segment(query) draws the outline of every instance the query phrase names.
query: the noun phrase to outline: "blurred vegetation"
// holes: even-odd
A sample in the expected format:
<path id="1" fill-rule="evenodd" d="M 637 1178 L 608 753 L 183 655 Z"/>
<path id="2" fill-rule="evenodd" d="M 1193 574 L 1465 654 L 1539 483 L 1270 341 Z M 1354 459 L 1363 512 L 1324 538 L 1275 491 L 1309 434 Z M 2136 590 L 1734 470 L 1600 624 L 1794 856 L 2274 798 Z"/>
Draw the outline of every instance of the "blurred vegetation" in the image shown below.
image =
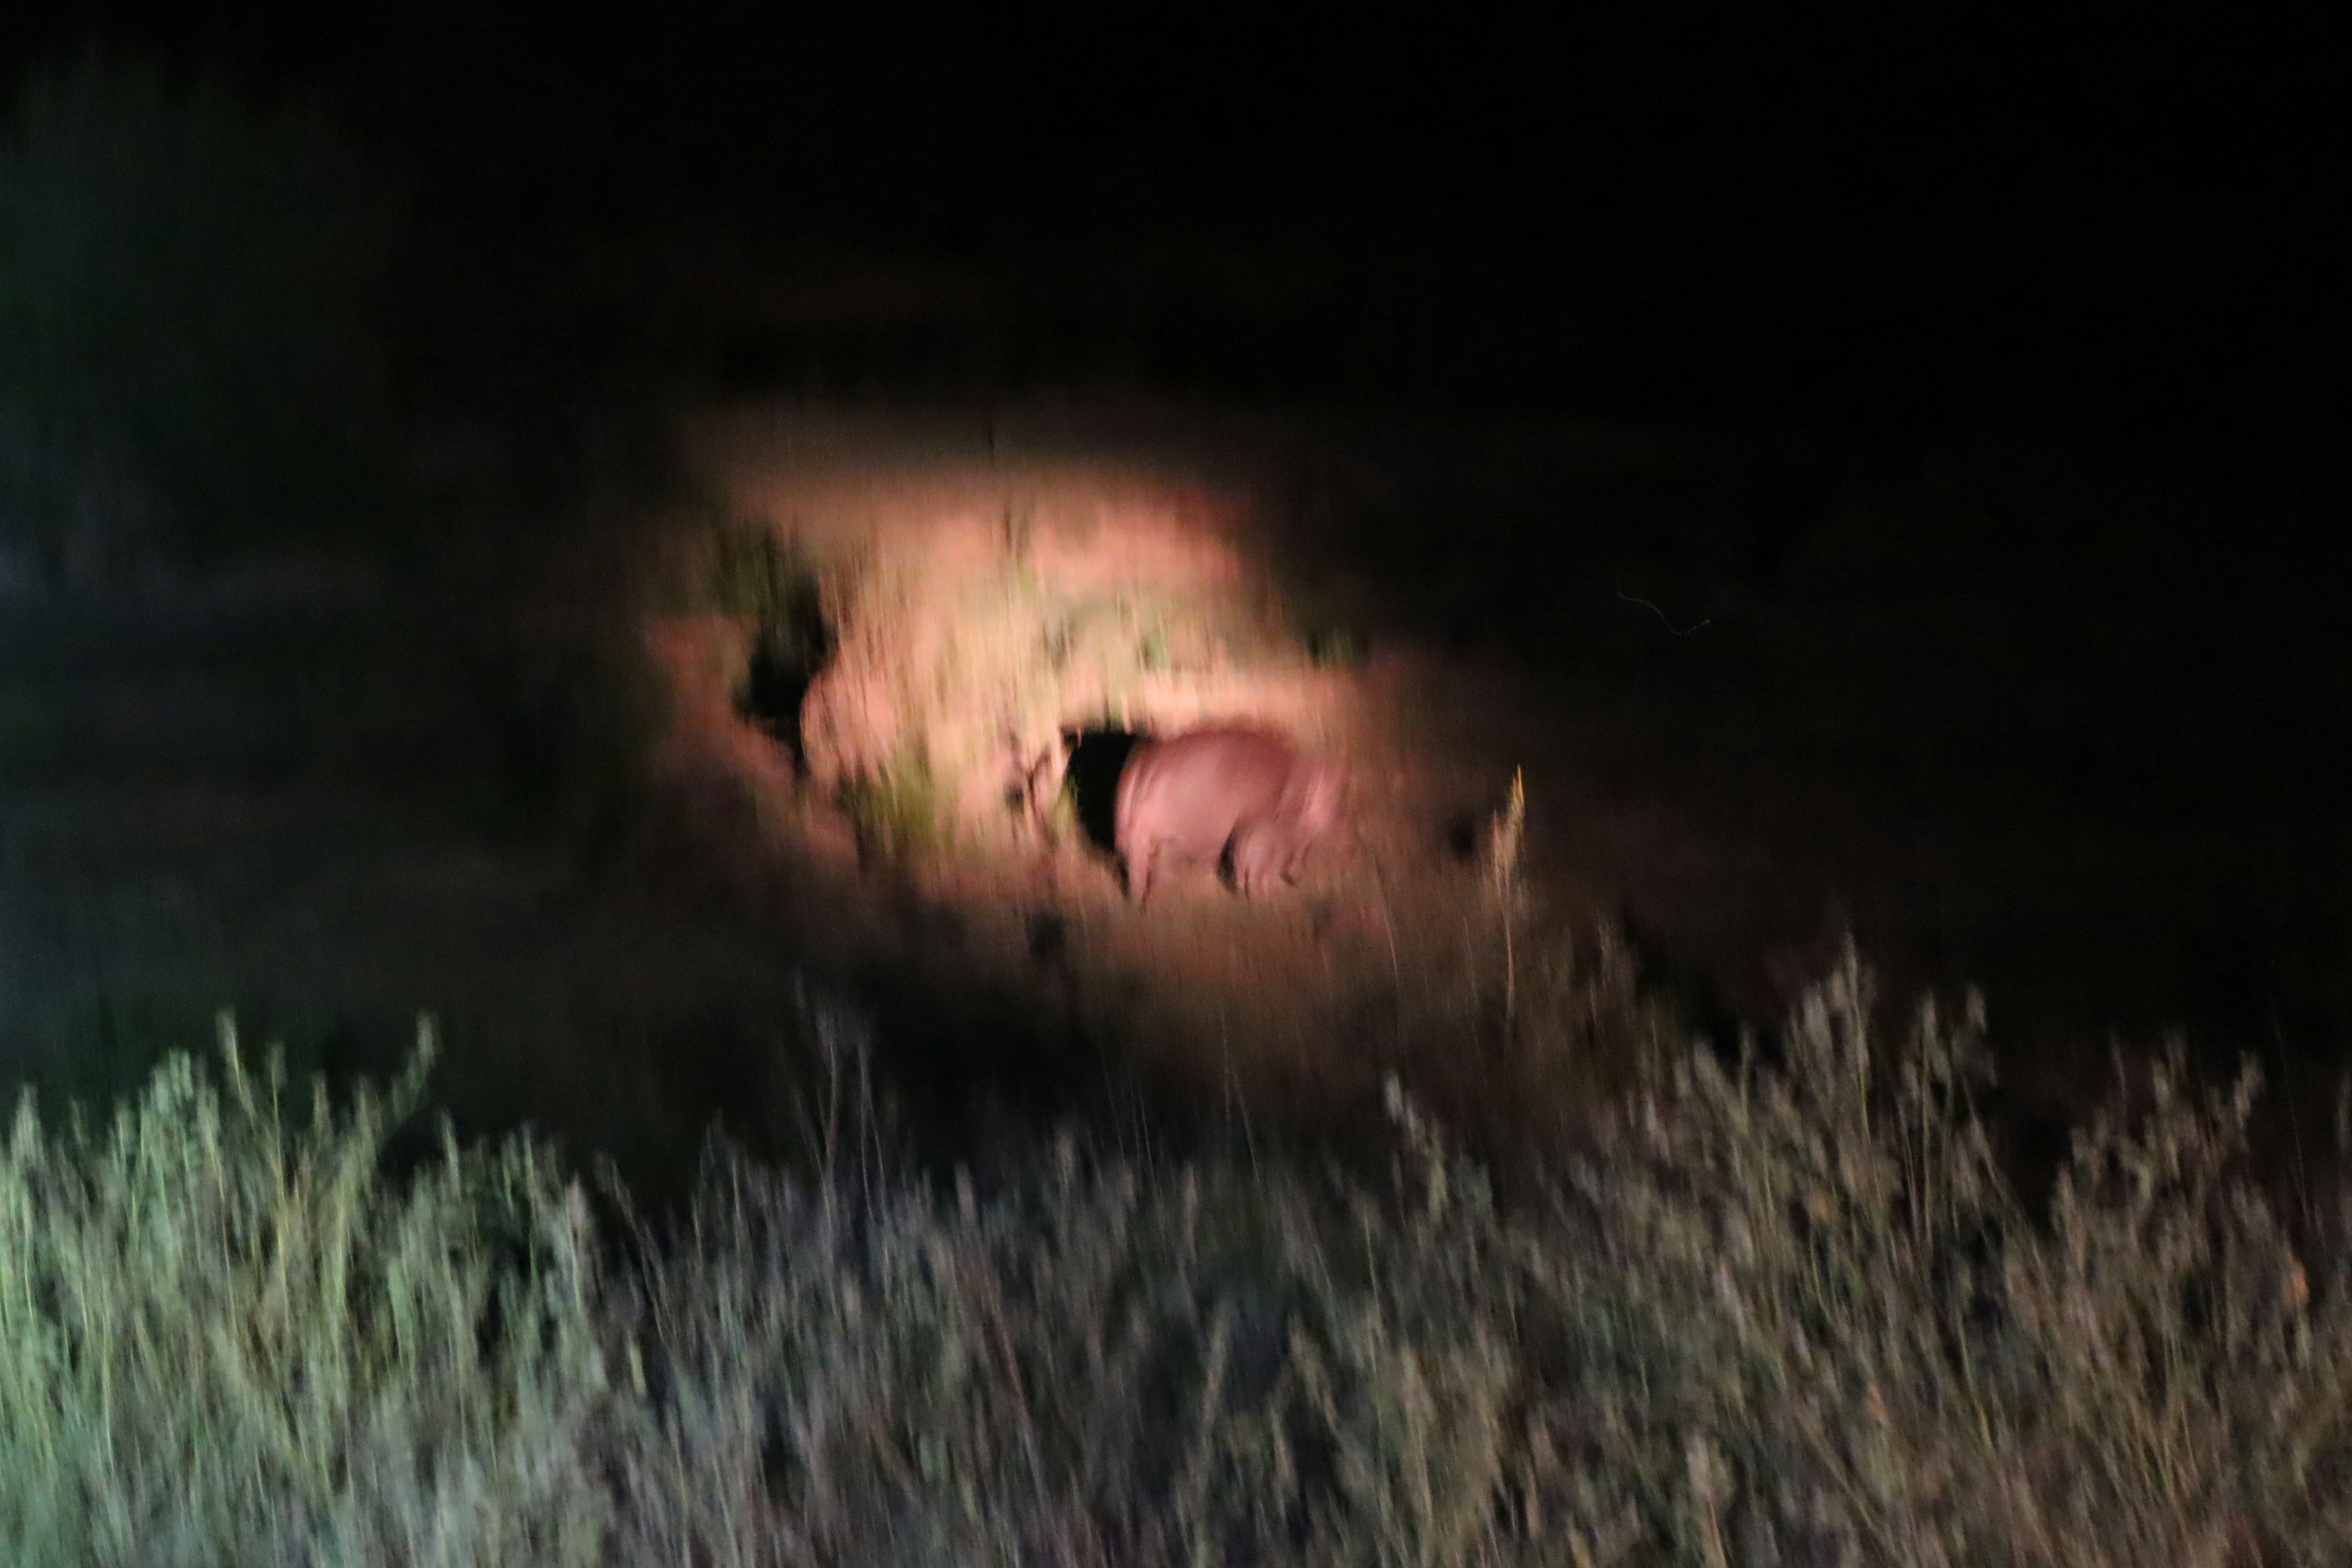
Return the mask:
<path id="1" fill-rule="evenodd" d="M 751 622 L 753 629 L 742 667 L 732 682 L 735 710 L 782 740 L 801 761 L 800 708 L 811 686 L 833 651 L 835 639 L 826 614 L 823 583 L 815 563 L 793 542 L 778 538 L 773 529 L 759 523 L 737 523 L 719 529 L 711 542 L 701 603 L 723 614 Z"/>
<path id="2" fill-rule="evenodd" d="M 1370 638 L 1363 631 L 1351 626 L 1318 626 L 1307 632 L 1302 640 L 1310 662 L 1318 668 L 1361 670 L 1368 663 L 1370 653 Z"/>
<path id="3" fill-rule="evenodd" d="M 711 530 L 700 607 L 767 625 L 785 625 L 810 615 L 821 616 L 818 576 L 813 563 L 790 542 L 779 538 L 772 529 L 755 521 L 736 521 Z"/>
<path id="4" fill-rule="evenodd" d="M 863 855 L 891 863 L 915 859 L 952 846 L 954 826 L 951 802 L 919 737 L 905 742 L 882 765 L 845 776 L 838 786 L 836 804 L 848 818 Z"/>
<path id="5" fill-rule="evenodd" d="M 37 71 L 17 89 L 0 149 L 0 530 L 45 555 L 53 570 L 118 571 L 125 558 L 206 556 L 291 538 L 334 539 L 367 518 L 387 472 L 383 440 L 388 350 L 380 312 L 397 205 L 318 117 L 298 110 L 252 110 L 210 83 L 182 83 L 148 66 L 90 56 Z"/>
<path id="6" fill-rule="evenodd" d="M 1979 1018 L 1923 1010 L 1901 1039 L 1885 1037 L 1867 973 L 1849 956 L 1790 1018 L 1781 1067 L 1665 1051 L 1607 1138 L 1528 1201 L 1507 1204 L 1400 1090 L 1386 1175 L 1368 1182 L 1265 1154 L 1139 1165 L 1066 1140 L 986 1195 L 898 1163 L 854 1078 L 808 1121 L 813 1177 L 779 1175 L 721 1148 L 682 1227 L 602 1229 L 580 1184 L 533 1142 L 394 1161 L 394 1131 L 419 1104 L 430 1039 L 391 1095 L 299 1103 L 226 1049 L 217 1075 L 174 1058 L 103 1130 L 19 1110 L 0 1168 L 0 1539 L 14 1563 L 1157 1563 L 2322 1564 L 2352 1550 L 2352 1293 L 2340 1241 L 2300 1255 L 2239 1166 L 2253 1084 L 2207 1096 L 2166 1072 L 2083 1135 L 2046 1211 L 2027 1211 L 2004 1187 L 1972 1103 L 1985 1075 Z"/>

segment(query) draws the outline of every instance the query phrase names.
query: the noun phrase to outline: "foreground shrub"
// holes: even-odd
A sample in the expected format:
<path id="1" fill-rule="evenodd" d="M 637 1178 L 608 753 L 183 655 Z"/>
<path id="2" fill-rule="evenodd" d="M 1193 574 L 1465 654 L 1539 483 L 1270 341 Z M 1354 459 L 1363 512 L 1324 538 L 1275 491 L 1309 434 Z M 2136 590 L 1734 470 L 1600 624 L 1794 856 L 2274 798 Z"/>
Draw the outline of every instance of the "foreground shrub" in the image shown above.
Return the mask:
<path id="1" fill-rule="evenodd" d="M 1151 1183 L 1125 1171 L 1087 1172 L 1067 1145 L 1032 1187 L 991 1202 L 908 1189 L 855 1204 L 728 1164 L 698 1213 L 687 1248 L 632 1305 L 636 1332 L 664 1358 L 658 1389 L 629 1448 L 622 1560 L 932 1563 L 1458 1561 L 1481 1541 L 1498 1483 L 1512 1350 L 1475 1283 L 1493 1231 L 1475 1212 L 1458 1227 L 1443 1201 L 1401 1219 L 1317 1184 L 1223 1168 Z"/>
<path id="2" fill-rule="evenodd" d="M 1509 1212 L 1399 1097 L 1400 1147 L 1386 1186 L 1234 1158 L 1140 1171 L 1064 1143 L 1000 1193 L 893 1173 L 824 1114 L 814 1181 L 791 1180 L 720 1152 L 686 1222 L 667 1237 L 635 1230 L 636 1267 L 600 1273 L 579 1199 L 527 1145 L 443 1161 L 404 1187 L 374 1174 L 391 1118 L 416 1084 L 292 1134 L 230 1058 L 226 1101 L 179 1062 L 100 1141 L 47 1142 L 27 1105 L 0 1180 L 0 1468 L 30 1482 L 0 1495 L 0 1540 L 14 1563 L 1175 1563 L 2310 1564 L 2352 1561 L 2352 1299 L 2341 1276 L 2314 1279 L 2235 1166 L 2253 1089 L 2195 1096 L 2166 1069 L 2138 1120 L 2104 1119 L 2085 1132 L 2045 1217 L 2009 1196 L 1969 1098 L 1982 1074 L 1979 1026 L 1924 1013 L 1900 1049 L 1874 1040 L 1868 979 L 1850 959 L 1792 1020 L 1785 1068 L 1669 1062 L 1606 1147 L 1537 1204 Z"/>
<path id="3" fill-rule="evenodd" d="M 19 92 L 0 153 L 0 526 L 65 564 L 106 571 L 129 552 L 173 553 L 349 527 L 374 482 L 384 361 L 376 307 L 391 231 L 387 207 L 351 155 L 315 121 L 291 114 L 257 118 L 213 89 L 178 89 L 152 68 L 89 61 L 35 75 Z"/>
<path id="4" fill-rule="evenodd" d="M 609 1504 L 583 1464 L 590 1418 L 603 1405 L 595 1261 L 583 1204 L 526 1142 L 485 1156 L 445 1146 L 441 1162 L 397 1187 L 378 1170 L 390 1131 L 415 1101 L 423 1067 L 382 1100 L 363 1091 L 347 1117 L 332 1117 L 320 1089 L 307 1126 L 288 1126 L 275 1080 L 257 1085 L 240 1065 L 229 1036 L 221 1085 L 175 1058 L 101 1137 L 76 1121 L 62 1140 L 45 1135 L 28 1096 L 19 1109 L 0 1170 L 0 1542 L 14 1564 L 452 1563 L 593 1562 Z"/>
<path id="5" fill-rule="evenodd" d="M 2152 1105 L 2136 1127 L 2105 1115 L 2080 1138 L 2045 1222 L 2012 1203 L 1968 1096 L 1984 1075 L 1978 1018 L 1952 1029 L 1930 1008 L 1893 1065 L 1872 1038 L 1868 979 L 1851 959 L 1793 1019 L 1786 1072 L 1729 1071 L 1695 1057 L 1560 1201 L 1551 1223 L 1522 1234 L 1531 1321 L 1552 1323 L 1557 1352 L 1534 1430 L 1582 1496 L 1606 1498 L 1650 1547 L 1681 1563 L 2221 1564 L 2352 1561 L 2352 1300 L 2344 1279 L 2314 1282 L 2257 1191 L 2238 1174 L 2254 1084 L 2210 1099 L 2189 1093 L 2175 1064 L 2155 1070 Z"/>

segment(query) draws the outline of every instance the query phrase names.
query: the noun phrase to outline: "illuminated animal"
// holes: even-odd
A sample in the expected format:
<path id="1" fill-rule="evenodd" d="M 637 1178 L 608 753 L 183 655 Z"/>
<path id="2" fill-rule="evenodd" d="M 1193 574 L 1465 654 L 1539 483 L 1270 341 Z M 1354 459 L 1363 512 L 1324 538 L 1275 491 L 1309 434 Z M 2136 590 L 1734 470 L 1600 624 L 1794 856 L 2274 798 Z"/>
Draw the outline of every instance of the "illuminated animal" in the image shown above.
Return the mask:
<path id="1" fill-rule="evenodd" d="M 1340 812 L 1343 778 L 1332 763 L 1305 756 L 1286 740 L 1265 731 L 1217 726 L 1138 744 L 1126 762 L 1116 800 L 1116 838 L 1130 896 L 1141 905 L 1160 873 L 1185 867 L 1216 867 L 1230 853 L 1236 889 L 1252 899 L 1276 881 L 1295 882 L 1313 845 L 1335 825 Z"/>

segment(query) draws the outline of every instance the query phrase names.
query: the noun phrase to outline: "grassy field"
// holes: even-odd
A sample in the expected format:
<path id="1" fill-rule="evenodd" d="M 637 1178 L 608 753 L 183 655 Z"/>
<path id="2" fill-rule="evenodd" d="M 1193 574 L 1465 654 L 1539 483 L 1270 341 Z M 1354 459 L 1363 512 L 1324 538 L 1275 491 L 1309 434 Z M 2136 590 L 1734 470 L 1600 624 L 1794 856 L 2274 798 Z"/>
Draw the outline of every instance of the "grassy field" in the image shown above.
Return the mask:
<path id="1" fill-rule="evenodd" d="M 990 1186 L 901 1163 L 856 1091 L 856 1017 L 814 1003 L 809 1020 L 842 1076 L 810 1120 L 812 1174 L 786 1176 L 716 1146 L 689 1220 L 657 1231 L 528 1139 L 477 1149 L 415 1135 L 432 1041 L 394 1087 L 335 1105 L 243 1064 L 226 1023 L 218 1068 L 175 1058 L 103 1124 L 17 1110 L 0 1179 L 0 1540 L 20 1564 L 1047 1563 L 2319 1564 L 2352 1551 L 2352 1320 L 2339 1191 L 2304 1194 L 2319 1223 L 2300 1249 L 2237 1167 L 2251 1084 L 2203 1098 L 2162 1073 L 2084 1134 L 2046 1210 L 2011 1200 L 1970 1104 L 1984 1058 L 1974 1021 L 1924 1011 L 1895 1029 L 1851 958 L 1790 1019 L 1778 1069 L 1665 1048 L 1609 1141 L 1507 1205 L 1397 1096 L 1386 1172 L 1349 1176 L 1238 1143 L 1172 1160 L 1066 1139 Z"/>

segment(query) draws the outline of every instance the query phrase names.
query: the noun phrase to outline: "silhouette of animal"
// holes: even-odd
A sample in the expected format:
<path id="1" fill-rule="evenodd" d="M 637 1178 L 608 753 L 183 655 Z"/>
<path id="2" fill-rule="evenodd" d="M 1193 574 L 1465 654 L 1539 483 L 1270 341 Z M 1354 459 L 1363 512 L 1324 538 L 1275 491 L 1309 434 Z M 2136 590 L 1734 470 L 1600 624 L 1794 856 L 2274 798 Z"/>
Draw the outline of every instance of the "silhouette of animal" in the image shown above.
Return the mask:
<path id="1" fill-rule="evenodd" d="M 1131 898 L 1140 906 L 1161 872 L 1183 867 L 1217 866 L 1230 853 L 1236 889 L 1251 899 L 1270 888 L 1276 878 L 1295 882 L 1313 845 L 1338 821 L 1344 779 L 1337 766 L 1304 755 L 1284 737 L 1262 730 L 1215 726 L 1136 745 L 1119 779 L 1116 814 L 1117 846 Z"/>

